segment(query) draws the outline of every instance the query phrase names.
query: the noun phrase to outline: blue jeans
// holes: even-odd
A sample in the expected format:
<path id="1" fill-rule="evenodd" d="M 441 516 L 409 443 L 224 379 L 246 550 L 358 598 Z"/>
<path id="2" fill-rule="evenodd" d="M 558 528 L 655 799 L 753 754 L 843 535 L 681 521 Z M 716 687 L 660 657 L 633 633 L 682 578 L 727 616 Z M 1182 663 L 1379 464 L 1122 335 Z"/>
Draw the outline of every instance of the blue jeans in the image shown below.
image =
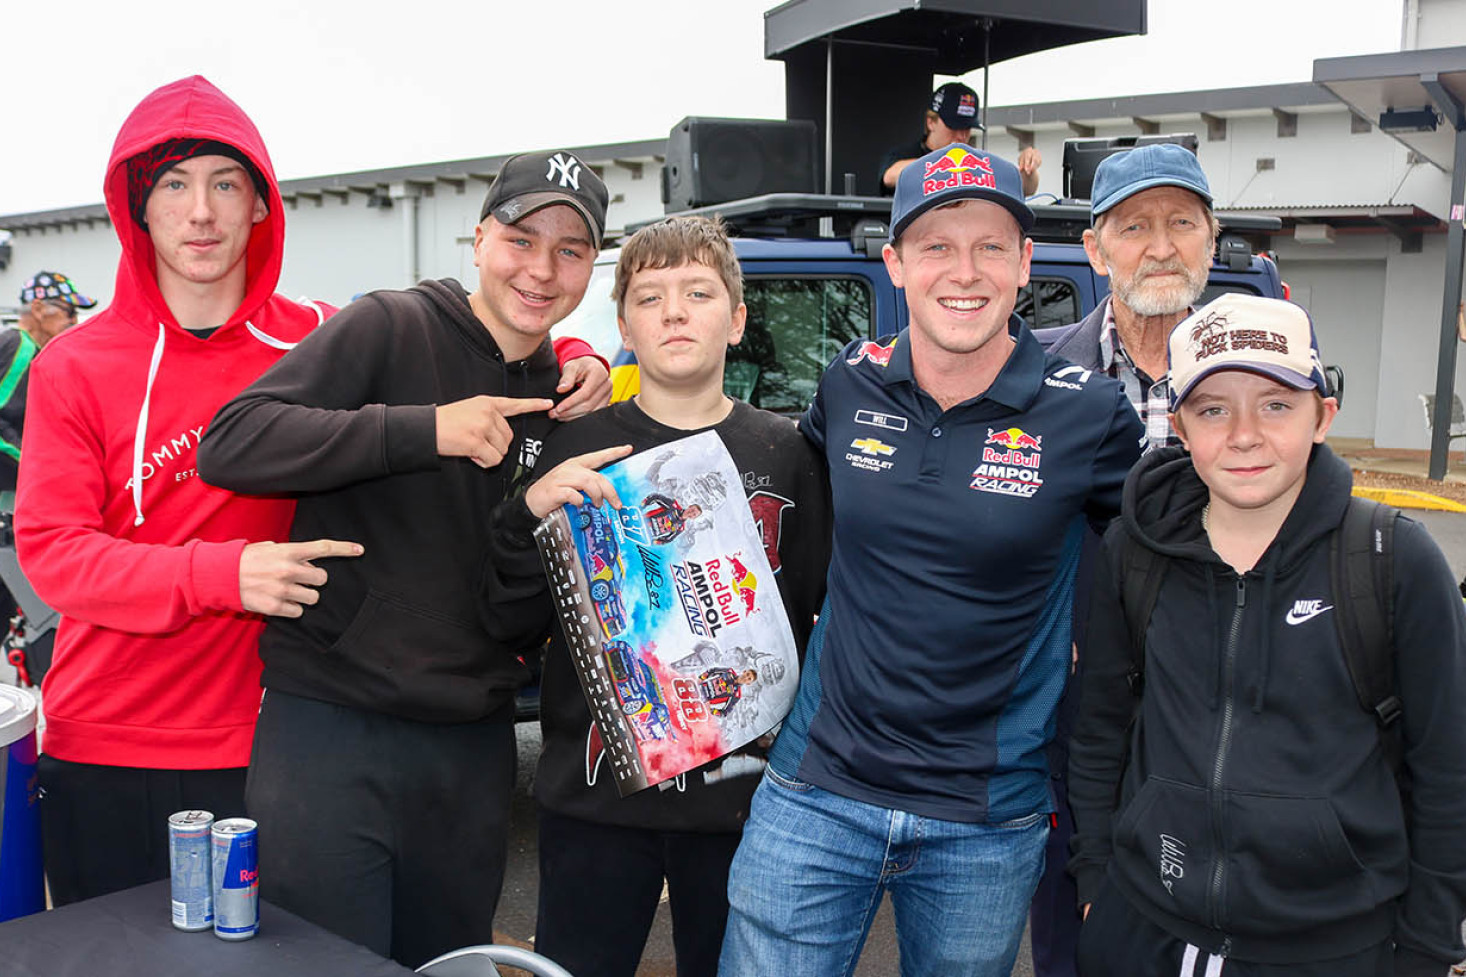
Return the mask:
<path id="1" fill-rule="evenodd" d="M 1000 824 L 971 824 L 936 820 L 849 799 L 782 775 L 769 766 L 757 791 L 729 879 L 730 912 L 720 964 L 719 977 L 766 977 L 773 974 L 828 977 L 852 975 L 884 891 L 892 893 L 902 974 L 930 977 L 1008 977 L 1021 941 L 1025 917 L 1043 864 L 1049 817 L 1039 813 Z"/>

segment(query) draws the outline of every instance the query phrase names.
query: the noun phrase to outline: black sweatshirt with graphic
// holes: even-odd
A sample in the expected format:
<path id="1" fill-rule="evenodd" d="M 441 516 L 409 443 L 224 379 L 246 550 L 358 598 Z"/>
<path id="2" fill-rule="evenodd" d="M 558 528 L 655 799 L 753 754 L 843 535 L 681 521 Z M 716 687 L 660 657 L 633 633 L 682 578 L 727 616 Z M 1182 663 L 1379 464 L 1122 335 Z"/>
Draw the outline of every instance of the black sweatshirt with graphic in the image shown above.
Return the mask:
<path id="1" fill-rule="evenodd" d="M 480 720 L 506 707 L 525 678 L 517 622 L 490 614 L 483 588 L 488 551 L 488 516 L 496 504 L 522 490 L 540 445 L 555 423 L 541 411 L 508 418 L 514 439 L 502 463 L 483 470 L 470 459 L 438 457 L 435 407 L 479 395 L 555 399 L 559 368 L 549 339 L 525 360 L 509 362 L 473 312 L 458 281 L 425 281 L 411 290 L 374 292 L 338 312 L 223 408 L 210 425 L 198 452 L 199 471 L 207 482 L 244 493 L 297 495 L 293 540 L 335 539 L 362 543 L 362 557 L 320 561 L 331 579 L 300 618 L 270 617 L 260 643 L 265 688 L 424 722 L 452 723 Z"/>

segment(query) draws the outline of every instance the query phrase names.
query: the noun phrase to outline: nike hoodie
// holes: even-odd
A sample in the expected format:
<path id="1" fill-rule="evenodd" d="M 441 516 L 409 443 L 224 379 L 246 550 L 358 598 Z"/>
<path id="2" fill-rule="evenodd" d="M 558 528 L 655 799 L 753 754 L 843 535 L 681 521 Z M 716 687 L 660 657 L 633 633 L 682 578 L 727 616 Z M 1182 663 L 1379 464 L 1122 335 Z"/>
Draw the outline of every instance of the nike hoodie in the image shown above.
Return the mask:
<path id="1" fill-rule="evenodd" d="M 197 475 L 195 452 L 212 415 L 334 310 L 274 294 L 283 257 L 284 209 L 270 160 L 256 128 L 238 106 L 202 77 L 194 76 L 160 88 L 145 99 L 124 122 L 112 152 L 105 184 L 106 206 L 123 248 L 110 307 L 50 342 L 32 366 L 15 525 L 19 559 L 39 595 L 62 613 L 52 666 L 43 686 L 47 722 L 42 749 L 58 759 L 95 764 L 172 769 L 228 768 L 247 765 L 261 692 L 257 643 L 264 621 L 242 610 L 238 564 L 247 541 L 288 539 L 294 502 L 281 498 L 245 497 L 208 485 Z M 161 142 L 184 137 L 218 140 L 243 151 L 268 184 L 268 217 L 254 226 L 246 252 L 247 288 L 242 304 L 208 339 L 182 329 L 159 293 L 151 238 L 129 213 L 127 160 Z"/>
<path id="2" fill-rule="evenodd" d="M 1146 634 L 1146 657 L 1139 712 L 1127 681 L 1132 647 L 1109 559 L 1098 562 L 1076 731 L 1071 745 L 1070 796 L 1077 824 L 1071 864 L 1082 904 L 1094 901 L 1105 873 L 1119 894 L 1169 934 L 1215 954 L 1274 965 L 1328 960 L 1394 939 L 1396 974 L 1439 973 L 1462 956 L 1461 921 L 1466 909 L 1466 729 L 1459 712 L 1466 695 L 1466 614 L 1445 558 L 1420 524 L 1401 515 L 1394 534 L 1392 594 L 1396 681 L 1411 794 L 1403 804 L 1373 716 L 1359 706 L 1337 633 L 1329 540 L 1345 514 L 1353 480 L 1348 467 L 1325 446 L 1316 446 L 1299 499 L 1255 568 L 1239 575 L 1212 551 L 1200 515 L 1209 495 L 1184 450 L 1169 447 L 1144 456 L 1126 482 L 1122 514 L 1106 535 L 1107 548 L 1122 534 L 1170 559 Z"/>

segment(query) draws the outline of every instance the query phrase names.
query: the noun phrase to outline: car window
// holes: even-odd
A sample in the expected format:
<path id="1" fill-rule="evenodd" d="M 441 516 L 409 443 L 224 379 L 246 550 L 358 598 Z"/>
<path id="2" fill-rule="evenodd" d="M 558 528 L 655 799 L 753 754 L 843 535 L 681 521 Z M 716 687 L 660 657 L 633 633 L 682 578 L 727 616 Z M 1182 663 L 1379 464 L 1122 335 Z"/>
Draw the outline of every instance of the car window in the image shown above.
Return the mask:
<path id="1" fill-rule="evenodd" d="M 738 346 L 729 349 L 724 388 L 729 395 L 744 400 L 757 407 L 778 412 L 802 412 L 812 399 L 825 366 L 852 339 L 869 336 L 873 317 L 873 296 L 869 282 L 860 277 L 802 277 L 798 278 L 748 277 L 744 284 L 748 315 L 744 338 Z"/>
<path id="2" fill-rule="evenodd" d="M 1035 277 L 1019 291 L 1015 311 L 1034 329 L 1071 324 L 1079 321 L 1082 317 L 1079 294 L 1074 284 L 1070 279 L 1059 277 Z"/>

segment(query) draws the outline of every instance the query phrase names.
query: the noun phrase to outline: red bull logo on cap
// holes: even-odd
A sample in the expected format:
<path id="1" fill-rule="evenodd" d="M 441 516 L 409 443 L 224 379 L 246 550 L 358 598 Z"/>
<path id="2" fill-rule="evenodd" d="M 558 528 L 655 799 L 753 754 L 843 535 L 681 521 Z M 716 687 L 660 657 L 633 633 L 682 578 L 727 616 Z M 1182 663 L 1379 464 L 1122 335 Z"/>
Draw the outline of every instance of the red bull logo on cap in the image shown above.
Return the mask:
<path id="1" fill-rule="evenodd" d="M 897 338 L 893 337 L 888 344 L 883 346 L 873 341 L 864 341 L 859 344 L 855 354 L 847 359 L 847 364 L 853 366 L 859 365 L 862 361 L 868 359 L 877 365 L 883 367 L 888 365 L 891 355 L 896 346 Z"/>
<path id="2" fill-rule="evenodd" d="M 948 190 L 966 187 L 976 187 L 996 190 L 996 179 L 989 157 L 979 155 L 961 147 L 954 147 L 935 160 L 926 163 L 922 187 L 923 196 Z"/>

